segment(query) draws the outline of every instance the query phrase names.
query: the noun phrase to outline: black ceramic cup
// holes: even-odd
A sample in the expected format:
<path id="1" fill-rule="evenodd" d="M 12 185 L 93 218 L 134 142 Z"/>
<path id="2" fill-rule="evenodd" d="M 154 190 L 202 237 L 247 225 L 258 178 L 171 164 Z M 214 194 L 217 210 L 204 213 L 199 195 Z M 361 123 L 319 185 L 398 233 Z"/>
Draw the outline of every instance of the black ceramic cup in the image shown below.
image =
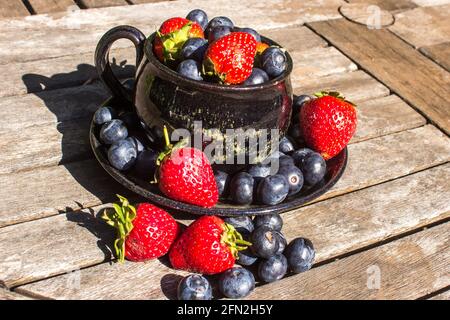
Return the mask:
<path id="1" fill-rule="evenodd" d="M 192 80 L 184 77 L 160 62 L 153 53 L 152 44 L 155 33 L 147 39 L 142 32 L 132 26 L 118 26 L 107 32 L 101 39 L 98 44 L 95 57 L 95 61 L 99 76 L 115 97 L 134 107 L 145 129 L 153 138 L 160 139 L 161 128 L 165 125 L 171 130 L 183 128 L 193 133 L 194 121 L 201 121 L 201 125 L 204 130 L 217 129 L 224 134 L 227 129 L 246 129 L 265 130 L 278 129 L 281 136 L 287 131 L 292 111 L 292 89 L 290 78 L 293 63 L 289 53 L 286 53 L 287 59 L 287 69 L 284 74 L 264 84 L 248 86 L 238 85 L 224 85 L 201 81 Z M 133 92 L 126 90 L 114 75 L 109 64 L 109 50 L 114 41 L 124 38 L 131 40 L 136 48 L 137 70 L 135 78 L 135 87 Z M 273 45 L 280 46 L 272 40 L 262 37 L 263 42 Z"/>

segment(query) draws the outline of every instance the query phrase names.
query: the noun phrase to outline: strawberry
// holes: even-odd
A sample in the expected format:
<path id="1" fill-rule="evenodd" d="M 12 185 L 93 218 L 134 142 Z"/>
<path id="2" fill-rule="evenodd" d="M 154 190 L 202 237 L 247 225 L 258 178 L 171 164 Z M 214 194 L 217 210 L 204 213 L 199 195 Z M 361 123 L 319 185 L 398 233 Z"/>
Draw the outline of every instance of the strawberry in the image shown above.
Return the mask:
<path id="1" fill-rule="evenodd" d="M 203 216 L 192 223 L 175 242 L 169 253 L 169 258 L 173 268 L 205 274 L 214 274 L 222 272 L 233 267 L 236 260 L 238 251 L 246 249 L 251 243 L 244 241 L 241 235 L 236 231 L 234 227 L 226 223 L 217 216 Z"/>
<path id="2" fill-rule="evenodd" d="M 210 208 L 217 204 L 218 200 L 218 191 L 213 171 L 209 161 L 205 154 L 201 150 L 194 148 L 177 146 L 173 147 L 170 144 L 167 129 L 168 128 L 164 127 L 164 134 L 168 148 L 162 153 L 158 159 L 159 169 L 158 173 L 159 187 L 162 193 L 172 199 L 201 206 L 201 207 Z"/>
<path id="3" fill-rule="evenodd" d="M 252 72 L 256 50 L 256 40 L 251 34 L 243 32 L 233 32 L 221 38 L 212 43 L 207 50 L 205 56 L 203 63 L 203 72 L 210 77 L 218 78 L 219 82 L 226 84 L 239 84 L 246 80 Z"/>
<path id="4" fill-rule="evenodd" d="M 305 141 L 308 146 L 321 154 L 325 160 L 332 158 L 345 148 L 355 132 L 357 123 L 356 106 L 352 103 L 348 101 L 338 92 L 323 92 L 316 94 L 317 99 L 313 99 L 305 103 L 300 110 L 300 127 Z"/>
<path id="5" fill-rule="evenodd" d="M 204 38 L 203 28 L 197 23 L 184 18 L 176 17 L 167 20 L 162 24 L 157 32 L 153 45 L 153 49 L 155 54 L 161 62 L 165 62 L 178 60 L 180 52 L 184 43 L 190 38 Z"/>
<path id="6" fill-rule="evenodd" d="M 149 203 L 142 203 L 136 208 L 129 204 L 128 200 L 122 196 L 118 195 L 121 204 L 113 204 L 115 211 L 105 210 L 103 218 L 107 223 L 117 229 L 118 235 L 114 245 L 119 261 L 123 262 L 125 258 L 132 261 L 144 261 L 160 257 L 167 253 L 179 232 L 179 226 L 172 216 L 165 211 Z"/>

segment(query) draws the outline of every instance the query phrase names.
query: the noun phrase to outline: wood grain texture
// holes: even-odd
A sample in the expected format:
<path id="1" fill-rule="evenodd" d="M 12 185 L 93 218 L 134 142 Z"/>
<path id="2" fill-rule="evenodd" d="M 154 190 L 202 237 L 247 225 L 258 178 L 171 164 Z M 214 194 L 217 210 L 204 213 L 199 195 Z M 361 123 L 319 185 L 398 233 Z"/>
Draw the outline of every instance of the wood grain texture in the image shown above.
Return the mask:
<path id="1" fill-rule="evenodd" d="M 339 8 L 340 13 L 346 18 L 354 22 L 373 28 L 379 28 L 388 26 L 394 23 L 394 17 L 390 12 L 372 4 L 362 3 L 352 3 L 348 4 L 345 4 Z M 375 15 L 378 19 L 373 19 Z"/>
<path id="2" fill-rule="evenodd" d="M 450 283 L 450 253 L 448 249 L 450 245 L 450 223 L 446 223 L 393 242 L 314 269 L 306 273 L 283 279 L 278 282 L 257 288 L 249 298 L 254 299 L 267 299 L 274 298 L 283 300 L 300 299 L 348 299 L 352 300 L 373 299 L 416 299 L 440 289 Z M 371 280 L 376 274 L 380 275 L 379 289 L 375 288 L 370 288 Z"/>
<path id="3" fill-rule="evenodd" d="M 430 6 L 435 6 L 439 5 L 450 4 L 450 0 L 411 0 L 411 1 L 420 6 L 425 6 L 423 7 Z"/>
<path id="4" fill-rule="evenodd" d="M 381 9 L 391 11 L 400 11 L 412 9 L 418 6 L 411 0 L 345 0 L 348 2 L 352 4 L 357 3 L 361 3 L 369 5 L 375 5 L 380 7 Z"/>
<path id="5" fill-rule="evenodd" d="M 444 42 L 450 41 L 450 25 L 448 22 L 448 18 L 450 15 L 450 4 L 445 5 L 418 8 L 408 11 L 399 13 L 395 15 L 395 24 L 388 28 L 390 30 L 416 48 L 434 45 Z"/>
<path id="6" fill-rule="evenodd" d="M 363 26 L 355 24 L 343 19 L 337 19 L 323 22 L 311 23 L 312 28 L 327 39 L 366 70 L 386 85 L 394 92 L 415 108 L 420 110 L 424 115 L 448 134 L 450 134 L 450 74 L 415 50 L 407 44 L 387 30 L 370 30 Z M 387 50 L 386 44 L 389 44 L 389 50 Z"/>
<path id="7" fill-rule="evenodd" d="M 422 47 L 420 49 L 421 52 L 441 66 L 450 72 L 450 41 L 443 43 L 439 44 L 430 46 Z"/>
<path id="8" fill-rule="evenodd" d="M 0 19 L 6 18 L 19 17 L 31 15 L 30 14 L 28 10 L 23 3 L 22 0 L 8 0 L 6 1 L 1 1 L 0 6 Z"/>
<path id="9" fill-rule="evenodd" d="M 73 0 L 28 0 L 35 13 L 40 14 L 46 13 L 61 12 L 68 10 L 70 8 L 74 9 L 78 8 L 78 7 Z"/>
<path id="10" fill-rule="evenodd" d="M 80 0 L 80 3 L 83 7 L 88 8 L 99 8 L 115 6 L 125 6 L 130 4 L 124 0 Z"/>
<path id="11" fill-rule="evenodd" d="M 0 64 L 6 64 L 12 62 L 46 59 L 60 56 L 91 52 L 95 50 L 97 43 L 103 34 L 111 28 L 123 24 L 132 25 L 140 29 L 147 35 L 155 31 L 163 21 L 170 17 L 177 16 L 185 16 L 192 8 L 192 2 L 187 0 L 179 0 L 174 6 L 171 1 L 167 1 L 138 5 L 124 6 L 69 12 L 64 15 L 59 14 L 44 16 L 36 16 L 31 19 L 17 19 L 13 21 L 0 21 Z M 204 9 L 211 17 L 226 14 L 232 18 L 236 25 L 243 25 L 257 29 L 264 34 L 263 30 L 304 24 L 306 22 L 340 17 L 337 8 L 345 2 L 341 0 L 328 0 L 322 3 L 312 0 L 299 1 L 283 0 L 270 0 L 262 2 L 258 0 L 248 0 L 244 2 L 239 0 L 196 0 L 196 6 Z M 8 50 L 12 45 L 15 50 Z"/>
<path id="12" fill-rule="evenodd" d="M 0 97 L 37 92 L 79 85 L 98 77 L 93 61 L 94 53 L 86 53 L 49 59 L 0 65 L 0 74 L 8 74 L 8 80 L 0 89 Z M 322 74 L 333 73 L 350 66 L 352 70 L 356 67 L 342 54 L 331 48 L 325 48 L 326 42 L 306 27 L 292 27 L 294 28 L 270 30 L 269 36 L 287 48 L 295 57 L 297 52 L 308 51 L 308 54 L 299 55 L 295 62 L 304 66 L 306 62 Z M 128 45 L 128 48 L 113 49 L 110 54 L 114 73 L 120 78 L 132 77 L 134 73 L 135 55 L 135 50 L 131 43 L 124 40 L 116 46 Z M 323 56 L 329 57 L 324 62 Z M 299 71 L 304 73 L 303 66 Z M 325 68 L 330 68 L 329 73 Z"/>
<path id="13" fill-rule="evenodd" d="M 434 296 L 428 300 L 444 300 L 449 301 L 450 299 L 450 290 L 448 290 L 444 292 Z"/>
<path id="14" fill-rule="evenodd" d="M 133 4 L 141 4 L 152 3 L 166 1 L 176 1 L 174 0 L 131 0 L 129 1 Z"/>
<path id="15" fill-rule="evenodd" d="M 371 77 L 365 72 L 358 70 L 358 71 L 347 73 L 337 74 L 320 78 L 314 78 L 304 79 L 300 81 L 293 81 L 294 92 L 299 95 L 302 94 L 312 94 L 316 92 L 325 90 L 332 91 L 339 91 L 351 101 L 358 102 L 389 95 L 389 89 Z"/>
<path id="16" fill-rule="evenodd" d="M 3 300 L 31 300 L 31 298 L 25 296 L 8 290 L 1 288 L 0 289 L 0 301 Z"/>
<path id="17" fill-rule="evenodd" d="M 42 168 L 10 175 L 0 175 L 0 181 L 4 185 L 0 193 L 8 199 L 4 207 L 0 209 L 0 226 L 26 221 L 57 214 L 61 212 L 66 212 L 97 205 L 114 200 L 114 194 L 119 193 L 129 194 L 105 172 L 95 160 L 87 160 L 61 166 Z"/>
<path id="18" fill-rule="evenodd" d="M 450 178 L 450 165 L 444 165 L 400 179 L 359 191 L 283 214 L 285 226 L 283 231 L 289 240 L 299 236 L 307 236 L 315 243 L 317 255 L 317 262 L 323 261 L 369 244 L 444 218 L 450 215 L 449 186 L 443 182 Z M 81 270 L 81 284 L 77 291 L 67 287 L 68 275 L 61 276 L 20 287 L 17 291 L 33 295 L 53 298 L 72 299 L 156 299 L 173 298 L 179 276 L 186 273 L 167 268 L 165 259 L 163 264 L 153 260 L 147 263 L 104 264 Z M 23 229 L 17 229 L 18 233 L 31 232 L 30 242 L 35 243 L 37 253 L 40 246 L 49 245 L 38 242 L 44 232 L 38 232 L 37 228 L 24 227 L 38 222 L 32 222 L 24 225 Z M 41 220 L 54 220 L 54 223 L 42 223 L 41 229 L 47 229 L 54 224 L 62 227 L 61 234 L 65 234 L 64 229 L 70 228 L 69 223 L 62 215 Z M 82 240 L 78 251 L 96 251 L 98 260 L 103 259 L 103 254 L 97 247 L 94 241 L 89 242 Z M 29 265 L 35 265 L 34 260 L 42 260 L 39 270 L 56 270 L 54 263 L 30 254 Z M 6 283 L 20 283 L 19 272 L 10 276 Z M 74 227 L 71 232 L 83 233 L 84 231 Z M 5 237 L 4 242 L 13 242 L 15 238 Z M 59 242 L 56 237 L 49 241 Z M 80 258 L 70 256 L 74 260 Z M 117 290 L 122 286 L 122 290 Z"/>

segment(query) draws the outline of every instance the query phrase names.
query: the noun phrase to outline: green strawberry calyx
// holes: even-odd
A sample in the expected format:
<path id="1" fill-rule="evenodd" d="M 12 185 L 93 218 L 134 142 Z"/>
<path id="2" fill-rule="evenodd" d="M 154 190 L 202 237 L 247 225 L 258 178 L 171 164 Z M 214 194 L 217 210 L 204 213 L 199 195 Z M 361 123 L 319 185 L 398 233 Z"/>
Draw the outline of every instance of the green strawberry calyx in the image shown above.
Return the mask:
<path id="1" fill-rule="evenodd" d="M 227 74 L 216 71 L 216 67 L 213 61 L 208 57 L 203 61 L 202 68 L 202 74 L 207 76 L 218 80 L 220 84 L 226 84 Z"/>
<path id="2" fill-rule="evenodd" d="M 175 61 L 179 59 L 180 53 L 182 48 L 184 44 L 189 38 L 189 33 L 191 29 L 192 23 L 193 22 L 189 22 L 178 30 L 169 33 L 164 35 L 157 31 L 157 35 L 161 40 L 165 62 L 170 61 Z"/>
<path id="3" fill-rule="evenodd" d="M 340 92 L 336 91 L 320 91 L 313 94 L 318 98 L 323 98 L 321 97 L 331 96 L 343 101 L 350 104 L 355 107 L 356 107 L 356 104 L 346 99 Z"/>
<path id="4" fill-rule="evenodd" d="M 124 262 L 125 258 L 125 241 L 127 237 L 130 233 L 133 228 L 133 224 L 132 222 L 136 217 L 136 211 L 135 207 L 131 205 L 127 199 L 123 196 L 117 195 L 120 201 L 120 205 L 115 203 L 113 205 L 113 210 L 109 209 L 105 209 L 102 218 L 109 225 L 117 229 L 117 237 L 114 243 L 114 247 L 116 252 L 117 257 L 119 262 Z"/>
<path id="5" fill-rule="evenodd" d="M 221 242 L 226 244 L 229 248 L 235 259 L 238 259 L 238 252 L 246 249 L 250 246 L 253 245 L 249 242 L 244 240 L 241 234 L 231 225 L 227 223 L 224 223 L 224 231 L 222 234 L 221 238 Z"/>

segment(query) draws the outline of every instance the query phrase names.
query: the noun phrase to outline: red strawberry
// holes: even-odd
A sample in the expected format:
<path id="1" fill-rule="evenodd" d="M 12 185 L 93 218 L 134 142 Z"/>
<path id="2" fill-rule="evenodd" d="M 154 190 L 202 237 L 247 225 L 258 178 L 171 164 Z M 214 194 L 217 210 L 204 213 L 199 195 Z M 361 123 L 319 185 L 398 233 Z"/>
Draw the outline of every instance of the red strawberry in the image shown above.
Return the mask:
<path id="1" fill-rule="evenodd" d="M 179 226 L 172 216 L 165 211 L 149 203 L 141 203 L 136 210 L 134 206 L 130 205 L 127 199 L 118 195 L 121 204 L 114 204 L 114 211 L 105 211 L 103 218 L 107 223 L 117 229 L 118 236 L 115 242 L 115 248 L 119 261 L 123 262 L 125 258 L 132 261 L 143 261 L 160 257 L 167 253 L 179 232 Z"/>
<path id="2" fill-rule="evenodd" d="M 233 32 L 217 40 L 210 45 L 205 55 L 203 63 L 203 70 L 206 75 L 218 78 L 221 83 L 228 84 L 239 84 L 246 80 L 252 72 L 256 50 L 256 40 L 251 34 L 243 32 Z"/>
<path id="3" fill-rule="evenodd" d="M 214 274 L 222 272 L 232 267 L 235 263 L 238 251 L 244 249 L 251 244 L 243 240 L 241 235 L 231 226 L 218 217 L 214 216 L 203 216 L 191 224 L 179 238 L 175 242 L 169 253 L 169 258 L 171 263 L 174 268 L 205 274 Z"/>
<path id="4" fill-rule="evenodd" d="M 153 49 L 155 54 L 161 62 L 173 61 L 178 59 L 183 44 L 190 38 L 204 38 L 204 34 L 202 28 L 198 23 L 190 21 L 184 18 L 176 17 L 167 20 L 161 25 L 154 40 Z"/>
<path id="5" fill-rule="evenodd" d="M 348 101 L 338 92 L 322 92 L 316 95 L 318 98 L 305 103 L 300 110 L 300 125 L 305 141 L 308 146 L 321 154 L 326 160 L 331 158 L 338 154 L 349 142 L 356 130 L 357 117 L 355 105 Z"/>
<path id="6" fill-rule="evenodd" d="M 170 144 L 166 127 L 164 127 L 164 133 L 168 150 L 162 154 L 158 160 L 160 164 L 158 175 L 159 185 L 161 192 L 172 199 L 197 205 L 203 207 L 210 208 L 217 204 L 218 200 L 218 190 L 213 171 L 209 161 L 205 154 L 200 150 L 188 147 L 172 148 Z"/>

